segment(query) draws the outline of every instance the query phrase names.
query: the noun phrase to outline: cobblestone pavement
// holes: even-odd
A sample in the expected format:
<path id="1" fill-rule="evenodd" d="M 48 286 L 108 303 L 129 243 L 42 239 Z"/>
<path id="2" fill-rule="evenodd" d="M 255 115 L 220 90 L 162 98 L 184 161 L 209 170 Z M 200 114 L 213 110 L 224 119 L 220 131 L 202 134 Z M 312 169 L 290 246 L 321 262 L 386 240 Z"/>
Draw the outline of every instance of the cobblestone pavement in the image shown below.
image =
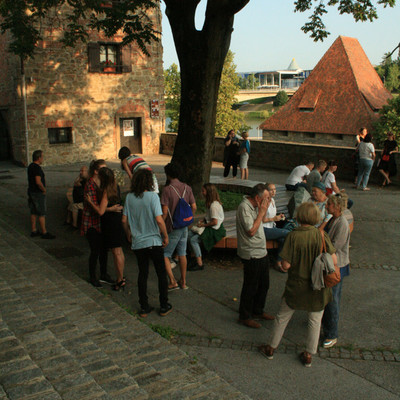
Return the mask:
<path id="1" fill-rule="evenodd" d="M 185 399 L 189 398 L 204 399 L 244 399 L 248 398 L 219 377 L 147 327 L 42 250 L 29 239 L 19 234 L 0 219 L 0 386 L 0 399 L 80 399 Z"/>
<path id="2" fill-rule="evenodd" d="M 137 383 L 140 390 L 155 379 L 154 392 L 148 397 L 182 398 L 169 393 L 164 395 L 157 383 L 169 378 L 166 358 L 172 361 L 171 380 L 181 385 L 185 383 L 177 378 L 182 359 L 172 357 L 187 357 L 182 364 L 182 376 L 187 376 L 186 368 L 197 368 L 200 362 L 227 382 L 241 393 L 255 399 L 322 399 L 398 399 L 400 395 L 400 345 L 398 312 L 400 301 L 400 241 L 398 197 L 400 192 L 396 187 L 380 190 L 373 187 L 369 193 L 353 190 L 350 183 L 339 182 L 339 187 L 345 187 L 354 202 L 353 210 L 355 225 L 351 242 L 351 274 L 343 285 L 339 346 L 329 350 L 320 349 L 311 369 L 302 368 L 296 356 L 305 340 L 306 318 L 302 313 L 295 314 L 273 361 L 270 362 L 255 352 L 257 345 L 266 341 L 271 331 L 272 323 L 262 322 L 262 329 L 252 330 L 237 324 L 237 312 L 242 280 L 241 264 L 234 252 L 213 252 L 205 261 L 207 265 L 204 271 L 188 273 L 189 290 L 172 292 L 169 298 L 175 310 L 164 319 L 153 313 L 144 321 L 158 331 L 167 330 L 172 336 L 170 344 L 120 308 L 133 311 L 137 308 L 136 259 L 125 247 L 127 288 L 124 292 L 114 292 L 108 287 L 97 290 L 86 284 L 88 247 L 86 241 L 63 224 L 66 187 L 70 185 L 79 169 L 79 165 L 45 168 L 48 185 L 49 230 L 58 236 L 53 242 L 29 238 L 28 210 L 26 206 L 26 171 L 18 168 L 1 168 L 9 178 L 0 181 L 0 217 L 6 225 L 0 225 L 2 240 L 9 235 L 7 224 L 13 227 L 11 244 L 19 237 L 22 243 L 7 253 L 7 259 L 0 259 L 0 275 L 12 275 L 11 284 L 0 285 L 0 306 L 6 313 L 11 302 L 1 303 L 10 293 L 7 288 L 11 288 L 19 297 L 25 292 L 20 287 L 22 257 L 29 265 L 31 256 L 40 259 L 39 266 L 45 266 L 45 277 L 30 277 L 26 295 L 29 302 L 34 298 L 28 293 L 34 290 L 42 301 L 47 288 L 52 302 L 55 297 L 53 274 L 61 274 L 80 288 L 70 291 L 70 284 L 66 284 L 67 293 L 71 293 L 61 306 L 66 308 L 60 316 L 72 324 L 87 331 L 85 335 L 93 346 L 104 346 L 99 338 L 90 331 L 93 322 L 94 332 L 105 320 L 98 320 L 96 311 L 94 317 L 81 317 L 70 321 L 74 307 L 87 306 L 84 311 L 91 315 L 92 301 L 105 308 L 101 314 L 117 324 L 124 323 L 124 328 L 136 335 L 132 345 L 123 338 L 118 337 L 115 341 L 123 344 L 123 350 L 108 349 L 107 357 L 118 366 L 118 359 L 124 360 L 125 351 L 142 351 L 149 356 L 149 366 L 157 371 L 158 359 L 166 375 L 146 376 L 147 361 L 137 366 L 136 373 L 144 367 L 143 381 L 135 375 L 126 374 Z M 286 279 L 285 275 L 271 270 L 271 284 L 265 309 L 273 313 L 277 312 Z M 251 179 L 284 183 L 286 174 L 279 171 L 250 170 Z M 160 183 L 164 182 L 162 168 L 170 159 L 165 156 L 145 157 L 157 174 Z M 7 329 L 22 343 L 23 333 L 20 338 L 6 322 L 6 327 L 0 326 L 0 356 L 3 352 L 2 344 L 9 340 Z M 150 271 L 149 284 L 149 296 L 152 303 L 157 304 L 157 285 L 154 271 Z M 162 342 L 174 356 L 150 352 L 148 337 L 160 347 Z M 20 344 L 36 367 L 21 367 L 16 363 L 15 369 L 43 369 L 25 345 Z M 188 398 L 221 398 L 220 393 L 212 397 L 212 389 L 204 394 L 188 394 Z M 69 391 L 65 398 L 96 398 L 97 393 L 92 392 L 78 396 Z M 65 362 L 65 377 L 81 375 L 69 372 L 69 362 Z M 124 366 L 101 370 L 101 375 L 110 370 L 127 371 Z M 215 163 L 212 174 L 221 174 L 221 164 Z M 103 328 L 116 339 L 112 324 Z M 61 346 L 74 357 L 72 351 L 60 340 Z M 213 373 L 201 366 L 201 370 L 206 376 Z M 121 386 L 116 386 L 116 393 L 125 394 Z M 57 354 L 49 359 L 64 358 L 64 353 Z M 23 310 L 24 299 L 15 303 Z M 92 300 L 81 300 L 82 292 Z M 3 273 L 6 264 L 13 272 Z M 44 327 L 54 336 L 53 327 Z M 104 391 L 103 386 L 92 376 L 96 384 Z M 103 378 L 112 385 L 113 377 Z M 110 396 L 99 391 L 99 398 Z M 6 396 L 0 389 L 0 400 Z M 59 372 L 64 368 L 54 368 L 54 373 Z M 113 275 L 111 259 L 109 271 Z M 19 263 L 14 265 L 13 255 Z M 57 284 L 60 291 L 64 284 Z M 81 364 L 85 374 L 89 373 Z M 145 333 L 146 340 L 140 341 Z"/>

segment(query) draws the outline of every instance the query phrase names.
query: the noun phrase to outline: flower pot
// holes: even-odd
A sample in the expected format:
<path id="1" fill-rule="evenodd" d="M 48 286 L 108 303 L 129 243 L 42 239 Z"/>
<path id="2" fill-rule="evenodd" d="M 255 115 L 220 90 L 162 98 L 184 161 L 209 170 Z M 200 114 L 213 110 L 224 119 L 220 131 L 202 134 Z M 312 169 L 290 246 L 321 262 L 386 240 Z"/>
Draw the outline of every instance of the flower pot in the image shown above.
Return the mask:
<path id="1" fill-rule="evenodd" d="M 103 68 L 103 72 L 108 72 L 108 73 L 112 72 L 116 72 L 116 67 L 114 66 L 107 66 Z"/>

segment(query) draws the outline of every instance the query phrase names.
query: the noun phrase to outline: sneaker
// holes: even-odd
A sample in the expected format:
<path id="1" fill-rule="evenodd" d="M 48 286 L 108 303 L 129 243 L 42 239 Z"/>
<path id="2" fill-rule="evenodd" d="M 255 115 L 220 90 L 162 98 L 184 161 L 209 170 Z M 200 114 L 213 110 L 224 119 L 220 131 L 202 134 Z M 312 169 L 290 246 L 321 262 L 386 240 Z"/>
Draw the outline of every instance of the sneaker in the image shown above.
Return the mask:
<path id="1" fill-rule="evenodd" d="M 204 270 L 204 264 L 202 265 L 201 266 L 196 263 L 193 264 L 188 266 L 187 269 L 189 271 L 197 271 Z"/>
<path id="2" fill-rule="evenodd" d="M 300 360 L 305 367 L 311 367 L 312 362 L 312 358 L 311 354 L 307 353 L 308 352 L 304 352 L 300 354 Z"/>
<path id="3" fill-rule="evenodd" d="M 337 344 L 337 338 L 333 338 L 335 339 L 325 339 L 323 343 L 323 348 L 330 348 Z"/>
<path id="4" fill-rule="evenodd" d="M 166 305 L 161 307 L 159 312 L 160 316 L 165 316 L 169 314 L 172 310 L 172 305 L 168 303 Z"/>
<path id="5" fill-rule="evenodd" d="M 100 282 L 96 279 L 88 281 L 95 287 L 97 288 L 101 288 L 102 286 Z"/>
<path id="6" fill-rule="evenodd" d="M 111 279 L 111 278 L 108 274 L 104 274 L 106 275 L 101 276 L 99 280 L 102 283 L 108 284 L 110 285 L 114 285 L 115 283 L 115 281 Z"/>
<path id="7" fill-rule="evenodd" d="M 147 316 L 152 310 L 153 312 L 154 308 L 155 307 L 149 306 L 145 307 L 142 307 L 139 312 L 139 316 L 143 318 L 147 317 Z"/>
<path id="8" fill-rule="evenodd" d="M 41 238 L 44 239 L 55 239 L 56 237 L 56 236 L 48 232 L 45 232 L 47 233 L 41 235 Z"/>
<path id="9" fill-rule="evenodd" d="M 258 347 L 259 352 L 267 358 L 267 359 L 272 360 L 273 358 L 274 352 L 274 348 L 273 348 L 269 345 L 262 345 Z"/>
<path id="10" fill-rule="evenodd" d="M 170 261 L 171 269 L 174 269 L 177 265 L 177 264 L 171 257 Z"/>
<path id="11" fill-rule="evenodd" d="M 41 233 L 38 231 L 33 231 L 32 233 L 31 231 L 30 237 L 33 237 L 31 238 L 41 236 Z"/>

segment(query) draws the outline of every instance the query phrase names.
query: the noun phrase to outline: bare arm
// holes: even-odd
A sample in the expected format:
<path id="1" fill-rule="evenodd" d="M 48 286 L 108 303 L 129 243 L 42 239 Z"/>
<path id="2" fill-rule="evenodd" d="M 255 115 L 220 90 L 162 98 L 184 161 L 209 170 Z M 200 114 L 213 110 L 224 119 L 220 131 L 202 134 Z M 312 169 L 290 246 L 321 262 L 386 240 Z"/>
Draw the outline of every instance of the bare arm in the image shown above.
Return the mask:
<path id="1" fill-rule="evenodd" d="M 206 221 L 202 222 L 204 221 L 199 221 L 197 225 L 197 226 L 202 227 L 210 227 L 214 226 L 218 224 L 218 220 L 216 218 L 212 218 L 210 222 L 208 224 Z"/>
<path id="2" fill-rule="evenodd" d="M 132 238 L 130 228 L 128 222 L 127 216 L 123 215 L 122 218 L 122 225 L 128 242 L 130 243 L 132 242 Z"/>
<path id="3" fill-rule="evenodd" d="M 264 198 L 260 204 L 258 204 L 258 213 L 257 218 L 256 218 L 252 227 L 247 233 L 250 237 L 254 236 L 257 232 L 259 228 L 259 227 L 262 222 L 270 203 L 270 199 L 268 198 Z"/>
<path id="4" fill-rule="evenodd" d="M 89 196 L 87 196 L 86 200 L 97 213 L 101 216 L 107 211 L 112 212 L 121 212 L 123 207 L 122 206 L 117 204 L 110 207 L 107 207 L 108 203 L 108 198 L 106 192 L 104 192 L 102 199 L 99 206 L 98 206 L 94 203 L 93 202 Z"/>
<path id="5" fill-rule="evenodd" d="M 163 247 L 165 247 L 168 245 L 169 241 L 168 235 L 166 227 L 163 216 L 160 215 L 155 217 L 156 221 L 157 224 L 160 230 L 161 234 L 163 238 Z"/>
<path id="6" fill-rule="evenodd" d="M 168 206 L 164 205 L 162 205 L 162 217 L 164 220 L 165 221 L 168 215 Z"/>
<path id="7" fill-rule="evenodd" d="M 332 182 L 331 184 L 332 188 L 335 193 L 340 193 L 340 190 L 336 183 L 337 182 Z"/>
<path id="8" fill-rule="evenodd" d="M 131 178 L 132 180 L 132 176 L 133 176 L 131 171 L 127 163 L 126 159 L 125 159 L 123 160 L 122 161 L 122 165 L 127 174 L 128 174 L 130 180 Z"/>
<path id="9" fill-rule="evenodd" d="M 46 193 L 46 189 L 44 185 L 42 183 L 41 178 L 38 174 L 36 177 L 35 175 L 35 182 L 36 184 L 43 193 Z"/>
<path id="10" fill-rule="evenodd" d="M 192 203 L 191 205 L 190 203 L 191 210 L 192 208 L 192 213 L 195 214 L 197 209 L 197 207 L 196 203 Z"/>
<path id="11" fill-rule="evenodd" d="M 282 260 L 282 265 L 281 270 L 285 272 L 286 272 L 290 269 L 291 265 L 288 261 L 284 260 Z"/>

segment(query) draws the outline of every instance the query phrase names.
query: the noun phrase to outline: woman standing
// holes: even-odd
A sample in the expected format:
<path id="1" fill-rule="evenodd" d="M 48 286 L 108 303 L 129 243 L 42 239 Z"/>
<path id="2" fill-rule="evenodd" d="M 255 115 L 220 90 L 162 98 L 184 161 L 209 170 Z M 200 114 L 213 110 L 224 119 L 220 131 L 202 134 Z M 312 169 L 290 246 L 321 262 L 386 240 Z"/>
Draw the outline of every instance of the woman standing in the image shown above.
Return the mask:
<path id="1" fill-rule="evenodd" d="M 372 138 L 371 134 L 367 134 L 362 142 L 359 144 L 358 149 L 360 160 L 359 170 L 357 180 L 357 185 L 356 183 L 357 188 L 360 188 L 365 191 L 371 190 L 367 186 L 369 180 L 369 176 L 375 159 L 375 150 L 374 146 L 371 142 Z"/>
<path id="2" fill-rule="evenodd" d="M 106 249 L 110 249 L 113 255 L 114 263 L 117 277 L 117 281 L 113 288 L 115 290 L 124 289 L 126 282 L 123 275 L 125 260 L 124 254 L 122 249 L 122 245 L 124 234 L 122 226 L 122 208 L 119 189 L 116 183 L 113 171 L 106 167 L 99 169 L 98 175 L 100 182 L 100 189 L 102 193 L 101 201 L 99 207 L 88 198 L 87 200 L 92 207 L 101 217 L 101 226 L 104 239 L 104 245 Z"/>
<path id="3" fill-rule="evenodd" d="M 217 242 L 226 236 L 226 231 L 222 224 L 224 219 L 224 213 L 217 189 L 212 183 L 207 183 L 203 185 L 201 192 L 205 199 L 206 211 L 206 215 L 203 221 L 198 221 L 197 227 L 201 229 L 196 232 L 190 230 L 188 233 L 188 241 L 190 244 L 196 260 L 194 263 L 189 263 L 187 270 L 190 271 L 204 270 L 204 265 L 202 259 L 202 255 L 200 245 L 202 243 L 207 251 L 210 251 Z"/>
<path id="4" fill-rule="evenodd" d="M 342 286 L 342 281 L 344 277 L 349 275 L 349 252 L 350 230 L 346 217 L 341 212 L 346 209 L 347 195 L 343 194 L 329 196 L 327 203 L 327 208 L 332 217 L 328 222 L 325 229 L 330 237 L 332 243 L 336 250 L 337 264 L 340 269 L 341 281 L 332 288 L 332 292 L 333 300 L 326 305 L 322 321 L 324 336 L 323 348 L 329 348 L 337 344 L 339 315 Z"/>
<path id="5" fill-rule="evenodd" d="M 267 240 L 277 240 L 279 245 L 278 250 L 278 256 L 276 265 L 276 269 L 281 271 L 282 263 L 281 258 L 279 254 L 282 249 L 286 237 L 290 231 L 286 229 L 281 228 L 277 228 L 276 222 L 285 220 L 285 215 L 281 214 L 277 215 L 277 211 L 274 198 L 276 194 L 276 188 L 275 184 L 271 183 L 266 183 L 266 185 L 270 195 L 271 201 L 266 213 L 263 219 L 263 223 L 264 233 Z"/>
<path id="6" fill-rule="evenodd" d="M 90 247 L 89 266 L 89 280 L 92 285 L 96 287 L 101 287 L 101 282 L 109 284 L 113 284 L 114 283 L 107 273 L 107 250 L 104 244 L 104 237 L 101 228 L 100 216 L 93 207 L 94 204 L 97 208 L 100 203 L 99 195 L 100 185 L 99 171 L 106 166 L 105 160 L 100 159 L 91 161 L 89 169 L 89 178 L 84 189 L 84 207 L 82 217 L 81 234 L 86 236 Z M 100 282 L 96 276 L 96 270 L 97 260 L 99 260 L 100 268 Z"/>
<path id="7" fill-rule="evenodd" d="M 288 234 L 280 256 L 282 257 L 282 270 L 289 273 L 279 312 L 275 320 L 270 344 L 260 346 L 259 351 L 269 359 L 273 359 L 274 351 L 278 346 L 286 328 L 295 310 L 305 310 L 308 314 L 308 334 L 305 351 L 300 354 L 300 359 L 304 366 L 311 367 L 312 355 L 317 352 L 321 321 L 325 306 L 332 300 L 332 293 L 330 287 L 319 290 L 313 290 L 311 284 L 311 276 L 312 268 L 315 258 L 320 254 L 322 246 L 322 236 L 320 231 L 313 226 L 320 221 L 320 213 L 317 207 L 311 202 L 305 202 L 298 208 L 296 217 L 301 226 Z M 325 234 L 326 251 L 331 255 L 336 265 L 335 249 L 326 233 Z"/>
<path id="8" fill-rule="evenodd" d="M 359 157 L 358 148 L 359 144 L 363 141 L 368 132 L 367 133 L 367 128 L 363 127 L 361 128 L 360 128 L 359 132 L 356 136 L 356 141 L 355 145 L 356 149 L 353 157 L 354 159 L 354 177 L 355 175 L 354 182 L 356 185 L 357 181 L 357 180 L 359 168 L 359 162 L 360 158 Z"/>
<path id="9" fill-rule="evenodd" d="M 382 184 L 382 187 L 389 185 L 391 182 L 390 177 L 397 175 L 397 169 L 395 161 L 395 158 L 393 154 L 398 152 L 398 145 L 396 141 L 392 132 L 387 132 L 387 139 L 384 143 L 384 147 L 381 158 L 379 162 L 379 172 L 384 176 L 384 180 Z"/>
<path id="10" fill-rule="evenodd" d="M 225 167 L 223 175 L 226 178 L 229 174 L 230 168 L 232 165 L 232 174 L 233 178 L 236 178 L 237 172 L 239 145 L 239 141 L 235 134 L 235 132 L 233 129 L 229 131 L 227 136 L 224 141 L 225 146 L 224 151 L 224 165 Z"/>

